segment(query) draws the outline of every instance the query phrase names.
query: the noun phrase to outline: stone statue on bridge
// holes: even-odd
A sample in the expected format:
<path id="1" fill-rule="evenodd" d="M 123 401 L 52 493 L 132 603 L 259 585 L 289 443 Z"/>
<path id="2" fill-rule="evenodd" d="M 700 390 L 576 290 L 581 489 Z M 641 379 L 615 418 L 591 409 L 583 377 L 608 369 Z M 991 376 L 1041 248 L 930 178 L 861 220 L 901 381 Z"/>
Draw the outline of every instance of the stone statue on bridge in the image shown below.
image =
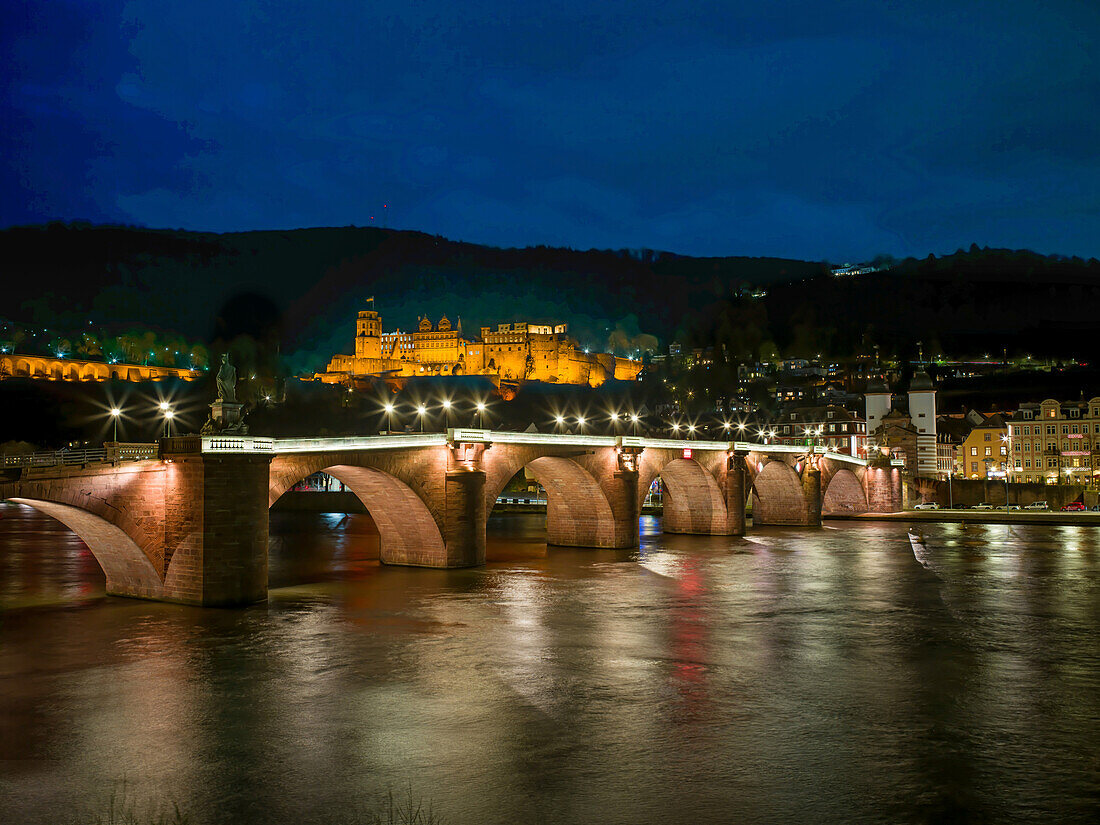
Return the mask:
<path id="1" fill-rule="evenodd" d="M 202 435 L 244 435 L 248 433 L 248 425 L 244 422 L 242 413 L 244 405 L 236 401 L 236 391 L 237 373 L 230 361 L 229 354 L 223 353 L 222 362 L 216 377 L 217 391 L 217 398 L 211 405 L 211 415 L 202 427 Z"/>
<path id="2" fill-rule="evenodd" d="M 231 403 L 236 402 L 236 394 L 235 389 L 237 377 L 236 376 L 236 371 L 230 361 L 229 353 L 222 354 L 222 363 L 217 374 L 217 400 Z"/>

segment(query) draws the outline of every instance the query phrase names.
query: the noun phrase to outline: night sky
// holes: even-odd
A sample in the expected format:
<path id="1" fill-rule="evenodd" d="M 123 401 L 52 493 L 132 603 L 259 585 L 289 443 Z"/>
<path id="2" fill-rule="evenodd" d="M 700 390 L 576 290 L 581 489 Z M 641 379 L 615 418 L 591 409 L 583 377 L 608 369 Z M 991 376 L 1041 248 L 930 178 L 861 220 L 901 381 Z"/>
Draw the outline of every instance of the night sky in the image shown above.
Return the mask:
<path id="1" fill-rule="evenodd" d="M 698 2 L 391 2 L 227 2 L 223 0 L 9 3 L 0 32 L 5 60 L 0 116 L 0 226 L 64 219 L 218 231 L 373 223 L 490 244 L 663 249 L 694 255 L 768 255 L 839 261 L 948 252 L 971 243 L 1086 256 L 1100 255 L 1100 4 L 1085 2 Z"/>

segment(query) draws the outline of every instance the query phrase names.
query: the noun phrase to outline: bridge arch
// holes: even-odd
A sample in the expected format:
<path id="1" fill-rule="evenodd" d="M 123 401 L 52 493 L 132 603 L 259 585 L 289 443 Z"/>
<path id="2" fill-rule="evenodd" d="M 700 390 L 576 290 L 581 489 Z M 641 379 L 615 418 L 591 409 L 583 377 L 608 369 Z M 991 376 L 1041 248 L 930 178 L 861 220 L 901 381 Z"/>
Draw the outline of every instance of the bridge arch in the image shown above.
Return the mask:
<path id="1" fill-rule="evenodd" d="M 529 470 L 547 494 L 547 544 L 559 546 L 600 547 L 623 547 L 622 532 L 611 503 L 596 477 L 586 468 L 569 456 L 541 454 L 527 449 L 520 449 L 486 455 L 487 474 L 486 485 L 486 518 L 490 515 L 496 501 L 510 480 L 522 470 Z"/>
<path id="2" fill-rule="evenodd" d="M 802 525 L 807 523 L 809 511 L 799 474 L 783 460 L 765 460 L 762 467 L 758 465 L 752 484 L 752 509 L 754 525 Z"/>
<path id="3" fill-rule="evenodd" d="M 105 574 L 107 594 L 161 599 L 164 595 L 163 582 L 152 562 L 134 539 L 118 526 L 100 515 L 72 505 L 36 499 L 13 497 L 11 501 L 34 508 L 64 524 L 76 534 L 88 547 Z"/>
<path id="4" fill-rule="evenodd" d="M 341 456 L 319 456 L 308 460 L 295 460 L 273 464 L 270 472 L 269 493 L 269 507 L 296 483 L 317 472 L 324 472 L 339 480 L 362 502 L 378 529 L 380 538 L 380 559 L 383 563 L 419 566 L 446 566 L 447 552 L 438 521 L 426 503 L 405 481 L 382 469 L 361 463 L 342 463 Z"/>
<path id="5" fill-rule="evenodd" d="M 662 531 L 672 533 L 721 535 L 738 534 L 743 528 L 738 515 L 736 524 L 732 523 L 726 501 L 726 496 L 719 479 L 723 477 L 727 456 L 726 451 L 698 451 L 690 458 L 684 458 L 683 450 L 646 449 L 640 456 L 639 473 L 639 496 L 642 501 L 653 481 L 659 475 L 663 482 L 666 494 L 663 504 Z"/>
<path id="6" fill-rule="evenodd" d="M 826 515 L 868 512 L 868 507 L 866 493 L 859 479 L 852 470 L 842 467 L 835 470 L 829 479 L 823 496 L 822 513 Z"/>
<path id="7" fill-rule="evenodd" d="M 676 458 L 664 465 L 660 473 L 667 494 L 663 503 L 662 531 L 670 533 L 708 534 L 725 532 L 726 506 L 723 495 L 714 476 L 693 459 Z"/>

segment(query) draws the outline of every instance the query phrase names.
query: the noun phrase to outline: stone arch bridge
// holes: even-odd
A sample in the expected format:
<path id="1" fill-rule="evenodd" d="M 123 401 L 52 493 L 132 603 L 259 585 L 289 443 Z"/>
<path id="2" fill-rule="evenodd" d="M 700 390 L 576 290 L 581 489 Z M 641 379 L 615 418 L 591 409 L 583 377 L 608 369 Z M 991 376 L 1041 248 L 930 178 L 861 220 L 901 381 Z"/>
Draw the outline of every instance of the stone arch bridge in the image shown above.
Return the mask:
<path id="1" fill-rule="evenodd" d="M 23 467 L 6 470 L 0 497 L 34 507 L 66 524 L 85 541 L 106 573 L 107 593 L 211 606 L 248 604 L 267 597 L 268 508 L 287 490 L 318 470 L 336 477 L 360 498 L 379 528 L 382 563 L 447 568 L 484 564 L 486 522 L 502 489 L 524 467 L 547 489 L 547 542 L 554 545 L 627 549 L 638 545 L 640 505 L 653 480 L 660 475 L 665 485 L 663 528 L 667 533 L 743 535 L 747 503 L 751 500 L 754 525 L 820 525 L 822 514 L 898 510 L 902 500 L 899 468 L 805 447 L 606 436 L 556 435 L 454 429 L 447 433 L 316 439 L 187 436 L 161 440 L 157 459 L 90 463 L 63 467 Z"/>

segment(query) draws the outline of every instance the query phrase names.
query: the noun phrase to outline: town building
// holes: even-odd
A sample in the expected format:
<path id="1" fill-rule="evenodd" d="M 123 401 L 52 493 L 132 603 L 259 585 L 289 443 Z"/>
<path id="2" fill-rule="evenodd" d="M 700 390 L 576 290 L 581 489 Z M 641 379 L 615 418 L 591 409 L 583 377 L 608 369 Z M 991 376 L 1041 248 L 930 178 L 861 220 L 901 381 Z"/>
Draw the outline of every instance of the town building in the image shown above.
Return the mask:
<path id="1" fill-rule="evenodd" d="M 528 380 L 597 386 L 609 379 L 635 380 L 642 369 L 641 361 L 605 353 L 590 353 L 581 349 L 568 334 L 567 324 L 536 324 L 525 322 L 499 324 L 496 328 L 482 327 L 480 339 L 468 340 L 463 337 L 461 319 L 454 324 L 445 316 L 433 323 L 427 316 L 419 318 L 415 331 L 383 331 L 381 315 L 373 309 L 358 312 L 353 355 L 334 355 L 324 373 L 317 373 L 314 378 L 326 383 L 348 383 L 357 378 L 450 375 L 485 375 L 511 381 Z"/>
<path id="2" fill-rule="evenodd" d="M 825 406 L 798 408 L 784 411 L 767 428 L 776 433 L 772 443 L 788 445 L 823 446 L 834 452 L 863 458 L 866 452 L 867 441 L 866 424 L 864 420 L 843 407 L 829 405 Z"/>
<path id="3" fill-rule="evenodd" d="M 904 461 L 907 469 L 912 475 L 931 478 L 939 476 L 937 440 L 936 391 L 928 374 L 919 370 L 912 377 L 907 396 L 907 410 L 900 409 L 895 403 L 895 398 L 884 381 L 876 380 L 869 383 L 865 395 L 866 422 L 868 445 L 888 450 Z"/>
<path id="4" fill-rule="evenodd" d="M 991 477 L 991 473 L 1001 476 L 1008 468 L 1009 447 L 1008 442 L 1008 428 L 1004 417 L 999 414 L 992 414 L 972 428 L 958 448 L 958 475 L 964 478 L 975 479 L 983 479 Z"/>
<path id="5" fill-rule="evenodd" d="M 1039 403 L 1022 404 L 1008 420 L 1006 431 L 1008 450 L 1011 456 L 1009 475 L 1012 481 L 1055 484 L 1062 483 L 1093 485 L 1100 479 L 1100 396 L 1087 400 L 1060 402 L 1054 399 L 1047 399 Z"/>

